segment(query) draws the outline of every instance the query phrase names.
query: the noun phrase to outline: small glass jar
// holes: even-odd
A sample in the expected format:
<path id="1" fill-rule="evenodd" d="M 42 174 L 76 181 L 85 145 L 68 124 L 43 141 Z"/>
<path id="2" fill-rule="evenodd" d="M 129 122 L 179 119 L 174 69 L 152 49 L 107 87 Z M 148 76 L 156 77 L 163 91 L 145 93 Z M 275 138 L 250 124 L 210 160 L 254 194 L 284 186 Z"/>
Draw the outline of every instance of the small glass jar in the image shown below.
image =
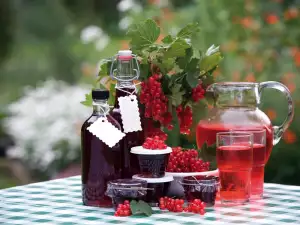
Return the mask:
<path id="1" fill-rule="evenodd" d="M 130 179 L 118 179 L 109 182 L 107 188 L 106 195 L 112 198 L 112 202 L 115 209 L 117 208 L 118 204 L 123 204 L 125 200 L 130 200 L 128 201 L 134 200 L 138 201 L 139 200 L 144 200 L 145 197 L 147 193 L 147 182 L 142 180 Z"/>
<path id="2" fill-rule="evenodd" d="M 167 175 L 163 177 L 159 178 L 149 178 L 142 175 L 134 175 L 133 178 L 136 179 L 142 180 L 147 182 L 147 192 L 145 200 L 149 205 L 153 207 L 157 207 L 159 204 L 159 199 L 162 197 L 168 196 L 167 195 L 171 182 L 173 181 L 173 176 L 169 176 Z"/>
<path id="3" fill-rule="evenodd" d="M 215 203 L 216 195 L 218 191 L 219 187 L 219 181 L 218 177 L 212 176 L 192 176 L 188 177 L 185 177 L 182 181 L 181 183 L 183 187 L 185 195 L 186 200 L 190 202 L 194 200 L 195 199 L 199 199 L 204 202 L 205 202 L 207 206 L 213 206 Z"/>
<path id="4" fill-rule="evenodd" d="M 165 148 L 167 149 L 159 150 L 152 150 L 146 149 L 141 146 L 136 146 L 131 149 L 131 153 L 137 155 L 140 167 L 140 171 L 141 173 L 144 177 L 153 178 L 161 178 L 165 176 L 166 167 L 167 167 L 169 159 L 170 154 L 173 150 L 169 147 Z"/>

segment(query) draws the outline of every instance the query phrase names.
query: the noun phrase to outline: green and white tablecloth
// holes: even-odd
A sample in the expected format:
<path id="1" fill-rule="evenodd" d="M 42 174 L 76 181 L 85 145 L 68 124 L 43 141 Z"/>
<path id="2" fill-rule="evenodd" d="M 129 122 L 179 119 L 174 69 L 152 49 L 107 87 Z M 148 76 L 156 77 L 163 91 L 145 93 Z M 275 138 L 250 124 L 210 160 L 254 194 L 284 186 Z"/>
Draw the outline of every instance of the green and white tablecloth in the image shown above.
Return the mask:
<path id="1" fill-rule="evenodd" d="M 13 224 L 22 224 L 35 225 L 39 224 L 56 225 L 69 225 L 74 224 L 89 225 L 93 224 L 98 225 L 104 224 L 145 225 L 159 224 L 160 225 L 172 225 L 203 224 L 208 225 L 212 224 L 216 225 L 223 224 L 249 224 L 253 225 L 257 224 L 270 225 L 300 224 L 300 187 L 272 184 L 265 184 L 265 198 L 254 203 L 250 203 L 246 205 L 231 207 L 221 207 L 217 204 L 214 208 L 207 209 L 207 213 L 203 216 L 189 213 L 172 213 L 164 211 L 155 210 L 151 217 L 138 216 L 124 217 L 114 217 L 112 209 L 99 208 L 83 206 L 81 200 L 81 186 L 80 177 L 70 177 L 72 178 L 62 179 L 23 186 L 8 189 L 0 190 L 0 225 Z"/>

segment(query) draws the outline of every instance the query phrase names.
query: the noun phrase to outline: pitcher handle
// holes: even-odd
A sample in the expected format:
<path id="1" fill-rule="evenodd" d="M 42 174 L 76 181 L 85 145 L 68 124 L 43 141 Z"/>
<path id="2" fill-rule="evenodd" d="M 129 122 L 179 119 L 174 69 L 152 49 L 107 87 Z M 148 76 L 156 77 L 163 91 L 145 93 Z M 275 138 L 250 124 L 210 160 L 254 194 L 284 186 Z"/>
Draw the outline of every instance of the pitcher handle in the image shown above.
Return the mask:
<path id="1" fill-rule="evenodd" d="M 278 82 L 272 81 L 266 81 L 268 82 L 263 82 L 259 84 L 259 95 L 261 96 L 263 89 L 267 88 L 279 90 L 281 92 L 286 96 L 288 103 L 288 114 L 286 118 L 283 123 L 279 126 L 273 126 L 273 130 L 274 134 L 273 139 L 273 145 L 276 145 L 280 140 L 284 132 L 289 126 L 292 121 L 294 114 L 294 106 L 290 91 L 288 89 L 286 86 Z"/>

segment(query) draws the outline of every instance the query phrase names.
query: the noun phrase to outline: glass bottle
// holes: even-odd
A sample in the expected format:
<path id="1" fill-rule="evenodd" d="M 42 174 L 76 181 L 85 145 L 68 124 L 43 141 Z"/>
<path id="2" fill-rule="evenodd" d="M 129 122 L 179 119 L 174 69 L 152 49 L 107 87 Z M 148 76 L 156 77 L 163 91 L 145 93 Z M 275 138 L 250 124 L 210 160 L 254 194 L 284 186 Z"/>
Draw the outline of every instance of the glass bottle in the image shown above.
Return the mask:
<path id="1" fill-rule="evenodd" d="M 88 206 L 109 207 L 113 206 L 111 198 L 105 195 L 107 187 L 107 183 L 112 180 L 121 178 L 121 156 L 120 145 L 118 142 L 112 149 L 86 129 L 99 118 L 103 118 L 106 117 L 108 121 L 120 130 L 121 130 L 120 124 L 113 118 L 109 114 L 110 109 L 107 103 L 109 95 L 109 91 L 99 90 L 92 90 L 93 106 L 93 114 L 86 120 L 82 126 L 81 131 L 82 159 L 82 196 L 83 204 Z"/>
<path id="2" fill-rule="evenodd" d="M 122 121 L 120 112 L 120 108 L 118 100 L 119 96 L 120 97 L 132 95 L 137 95 L 137 90 L 135 85 L 133 81 L 138 79 L 139 75 L 139 69 L 137 60 L 130 50 L 122 50 L 124 51 L 119 51 L 114 60 L 111 67 L 111 75 L 112 79 L 117 80 L 116 89 L 115 103 L 114 108 L 112 111 L 112 115 L 122 126 Z M 139 173 L 139 165 L 138 160 L 136 155 L 130 153 L 130 148 L 137 146 L 142 145 L 144 141 L 144 131 L 138 131 L 136 132 L 131 132 L 127 133 L 125 137 L 121 140 L 123 148 L 121 152 L 122 162 L 122 178 L 131 178 L 135 174 Z M 141 122 L 143 119 L 141 116 Z"/>

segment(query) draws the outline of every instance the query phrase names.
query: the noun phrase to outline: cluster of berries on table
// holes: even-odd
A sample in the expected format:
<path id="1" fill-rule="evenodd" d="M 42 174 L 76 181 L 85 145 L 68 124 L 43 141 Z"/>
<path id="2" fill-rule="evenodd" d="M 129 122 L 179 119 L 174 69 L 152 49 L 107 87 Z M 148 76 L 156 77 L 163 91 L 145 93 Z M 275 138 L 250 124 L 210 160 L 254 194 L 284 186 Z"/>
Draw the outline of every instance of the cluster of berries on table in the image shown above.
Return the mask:
<path id="1" fill-rule="evenodd" d="M 133 214 L 132 213 L 130 207 L 130 202 L 127 200 L 125 200 L 123 204 L 119 204 L 117 208 L 117 210 L 116 210 L 114 215 L 117 216 L 121 217 L 125 216 L 129 216 Z"/>
<path id="2" fill-rule="evenodd" d="M 176 108 L 177 116 L 179 121 L 180 129 L 180 133 L 183 134 L 189 135 L 190 133 L 190 128 L 192 124 L 193 120 L 192 115 L 192 110 L 190 106 L 185 106 L 185 108 L 184 109 L 181 105 Z"/>
<path id="3" fill-rule="evenodd" d="M 174 199 L 167 197 L 161 197 L 159 201 L 159 208 L 162 210 L 167 210 L 171 212 L 190 212 L 202 215 L 206 214 L 205 213 L 205 203 L 203 202 L 199 199 L 194 199 L 193 201 L 189 202 L 187 206 L 184 205 L 184 200 L 182 199 Z"/>
<path id="4" fill-rule="evenodd" d="M 154 136 L 154 138 L 149 137 L 147 138 L 146 139 L 142 146 L 144 146 L 142 147 L 146 149 L 157 150 L 163 150 L 167 148 L 167 146 L 164 142 L 164 140 L 163 140 L 158 136 Z"/>
<path id="5" fill-rule="evenodd" d="M 195 88 L 192 89 L 192 98 L 194 102 L 198 102 L 199 101 L 205 97 L 204 94 L 205 96 L 205 90 L 202 86 L 202 84 L 198 84 Z"/>
<path id="6" fill-rule="evenodd" d="M 167 107 L 168 103 L 168 99 L 164 94 L 161 86 L 161 82 L 159 81 L 161 77 L 161 75 L 157 74 L 150 76 L 148 80 L 141 83 L 141 87 L 140 102 L 145 105 L 145 118 L 153 118 L 153 120 L 158 121 L 165 126 L 169 128 L 172 128 L 170 123 L 172 122 L 172 116 Z"/>
<path id="7" fill-rule="evenodd" d="M 168 164 L 167 169 L 168 172 L 199 172 L 208 171 L 210 166 L 209 162 L 204 162 L 202 159 L 198 158 L 198 154 L 197 150 L 191 149 L 187 149 L 185 150 L 180 147 L 173 147 L 170 155 Z"/>

